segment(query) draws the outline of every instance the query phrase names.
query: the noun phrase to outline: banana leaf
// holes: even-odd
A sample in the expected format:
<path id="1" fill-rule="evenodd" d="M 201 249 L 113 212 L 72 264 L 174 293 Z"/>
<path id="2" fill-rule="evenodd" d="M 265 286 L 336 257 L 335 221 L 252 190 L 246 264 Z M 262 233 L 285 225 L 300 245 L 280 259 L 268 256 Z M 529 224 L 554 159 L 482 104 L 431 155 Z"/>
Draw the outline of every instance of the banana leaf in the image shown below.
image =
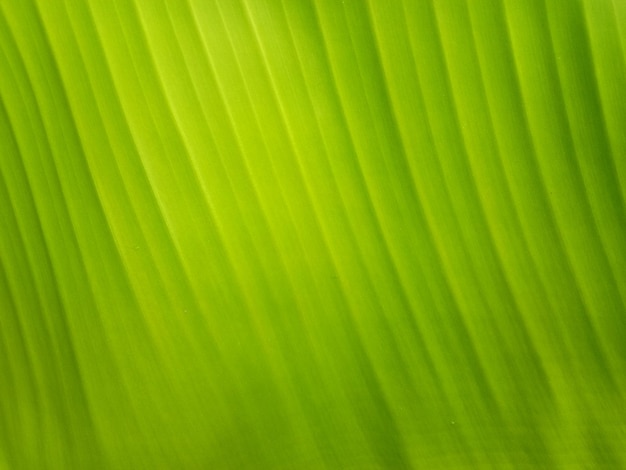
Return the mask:
<path id="1" fill-rule="evenodd" d="M 0 0 L 0 470 L 41 469 L 613 469 L 626 466 L 626 1 L 598 0 Z"/>

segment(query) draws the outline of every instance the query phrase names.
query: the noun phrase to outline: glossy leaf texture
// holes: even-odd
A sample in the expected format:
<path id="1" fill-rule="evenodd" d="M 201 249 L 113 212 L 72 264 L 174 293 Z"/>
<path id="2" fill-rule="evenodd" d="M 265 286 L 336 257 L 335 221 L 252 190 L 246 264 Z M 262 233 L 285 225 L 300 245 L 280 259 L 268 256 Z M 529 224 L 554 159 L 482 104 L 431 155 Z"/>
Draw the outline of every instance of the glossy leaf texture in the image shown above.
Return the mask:
<path id="1" fill-rule="evenodd" d="M 615 0 L 66 0 L 1 0 L 0 5 L 0 469 L 179 469 L 626 468 L 626 3 Z"/>

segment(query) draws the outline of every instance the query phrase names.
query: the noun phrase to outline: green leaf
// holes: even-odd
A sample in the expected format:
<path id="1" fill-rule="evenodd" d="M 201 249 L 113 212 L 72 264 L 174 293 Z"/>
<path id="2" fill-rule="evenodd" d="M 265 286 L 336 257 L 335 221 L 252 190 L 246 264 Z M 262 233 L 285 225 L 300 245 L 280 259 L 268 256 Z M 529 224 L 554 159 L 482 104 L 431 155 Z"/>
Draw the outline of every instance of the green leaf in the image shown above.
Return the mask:
<path id="1" fill-rule="evenodd" d="M 496 0 L 472 1 L 398 0 L 5 0 L 0 3 L 0 469 L 487 468 L 626 468 L 626 155 L 626 3 L 608 0 Z"/>

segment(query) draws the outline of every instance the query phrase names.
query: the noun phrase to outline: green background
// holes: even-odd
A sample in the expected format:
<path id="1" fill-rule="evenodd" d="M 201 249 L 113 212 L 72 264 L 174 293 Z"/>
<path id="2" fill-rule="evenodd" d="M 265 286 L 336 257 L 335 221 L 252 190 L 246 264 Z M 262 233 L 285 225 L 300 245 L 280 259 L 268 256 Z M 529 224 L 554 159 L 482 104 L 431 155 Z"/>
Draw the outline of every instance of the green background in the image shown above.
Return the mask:
<path id="1" fill-rule="evenodd" d="M 368 469 L 439 468 L 626 469 L 626 2 L 604 0 L 0 0 L 0 469 Z"/>

